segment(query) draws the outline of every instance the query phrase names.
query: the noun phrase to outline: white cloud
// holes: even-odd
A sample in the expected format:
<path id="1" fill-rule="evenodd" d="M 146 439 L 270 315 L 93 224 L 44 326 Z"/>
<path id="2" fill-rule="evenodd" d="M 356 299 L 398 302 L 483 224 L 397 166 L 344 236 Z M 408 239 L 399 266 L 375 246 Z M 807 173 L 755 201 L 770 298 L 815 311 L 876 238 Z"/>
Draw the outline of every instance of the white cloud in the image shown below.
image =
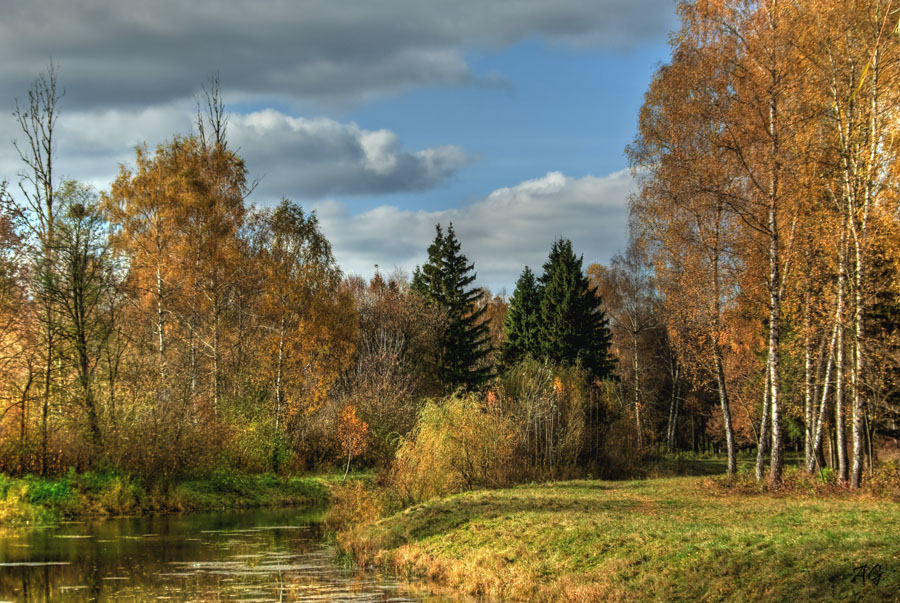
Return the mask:
<path id="1" fill-rule="evenodd" d="M 627 198 L 636 188 L 628 171 L 621 171 L 604 177 L 586 176 L 574 179 L 557 172 L 507 188 L 498 189 L 479 201 L 462 208 L 439 211 L 410 211 L 384 205 L 352 216 L 340 202 L 328 201 L 314 205 L 324 232 L 332 243 L 337 260 L 346 272 L 371 276 L 377 263 L 383 272 L 398 267 L 409 271 L 426 260 L 426 249 L 433 239 L 435 224 L 452 222 L 463 252 L 475 265 L 477 284 L 499 291 L 504 288 L 510 294 L 517 278 L 526 264 L 539 274 L 554 240 L 561 237 L 572 240 L 576 253 L 584 255 L 585 268 L 592 262 L 607 262 L 614 253 L 624 248 L 627 238 Z"/>

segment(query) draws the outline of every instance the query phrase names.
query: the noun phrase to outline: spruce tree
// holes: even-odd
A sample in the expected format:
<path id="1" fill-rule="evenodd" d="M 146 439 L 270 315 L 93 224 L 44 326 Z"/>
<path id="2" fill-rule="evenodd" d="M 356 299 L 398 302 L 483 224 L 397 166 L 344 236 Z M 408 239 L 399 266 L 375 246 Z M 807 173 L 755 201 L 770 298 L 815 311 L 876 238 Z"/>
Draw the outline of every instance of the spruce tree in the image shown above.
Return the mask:
<path id="1" fill-rule="evenodd" d="M 513 295 L 510 299 L 505 320 L 505 325 L 506 338 L 503 349 L 503 359 L 506 364 L 513 364 L 528 356 L 538 359 L 541 355 L 540 334 L 541 291 L 534 274 L 527 265 L 517 282 Z"/>
<path id="2" fill-rule="evenodd" d="M 442 272 L 444 247 L 445 239 L 440 224 L 436 224 L 436 237 L 428 249 L 428 260 L 421 268 L 417 266 L 414 271 L 411 285 L 411 289 L 442 306 L 446 306 L 446 299 L 443 293 L 443 283 Z"/>
<path id="3" fill-rule="evenodd" d="M 482 294 L 478 288 L 467 289 L 475 279 L 474 267 L 461 252 L 461 248 L 451 222 L 444 236 L 439 223 L 436 227 L 436 236 L 428 251 L 429 261 L 413 273 L 412 289 L 442 307 L 447 313 L 448 323 L 441 338 L 441 352 L 438 362 L 438 374 L 442 383 L 450 390 L 462 387 L 467 389 L 476 388 L 486 381 L 492 369 L 484 363 L 489 343 L 488 326 L 482 319 L 486 306 L 477 307 Z"/>
<path id="4" fill-rule="evenodd" d="M 541 356 L 553 362 L 581 366 L 589 370 L 598 378 L 608 377 L 612 370 L 612 360 L 609 354 L 611 338 L 606 317 L 599 307 L 601 300 L 582 271 L 582 257 L 576 257 L 568 239 L 554 242 L 541 279 L 540 324 L 541 328 L 540 339 Z"/>

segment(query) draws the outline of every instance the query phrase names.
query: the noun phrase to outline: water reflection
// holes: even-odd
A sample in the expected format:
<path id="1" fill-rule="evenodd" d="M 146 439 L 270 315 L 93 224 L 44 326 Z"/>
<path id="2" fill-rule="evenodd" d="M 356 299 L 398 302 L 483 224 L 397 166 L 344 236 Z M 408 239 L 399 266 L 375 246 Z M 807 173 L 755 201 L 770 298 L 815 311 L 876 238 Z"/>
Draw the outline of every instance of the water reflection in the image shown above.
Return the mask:
<path id="1" fill-rule="evenodd" d="M 286 510 L 258 510 L 250 511 L 118 519 L 27 530 L 0 538 L 0 599 L 20 601 L 74 601 L 95 600 L 136 601 L 157 600 L 180 601 L 408 601 L 421 600 L 396 583 L 367 572 L 357 572 L 334 565 L 331 552 L 323 547 L 317 522 L 321 513 Z"/>

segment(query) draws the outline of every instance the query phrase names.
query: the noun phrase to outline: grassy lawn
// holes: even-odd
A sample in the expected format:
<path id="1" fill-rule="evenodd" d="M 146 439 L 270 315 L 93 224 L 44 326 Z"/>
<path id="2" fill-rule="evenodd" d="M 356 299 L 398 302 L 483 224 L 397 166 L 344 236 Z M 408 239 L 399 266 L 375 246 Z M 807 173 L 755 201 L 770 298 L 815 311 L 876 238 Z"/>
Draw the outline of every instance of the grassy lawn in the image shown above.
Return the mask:
<path id="1" fill-rule="evenodd" d="M 621 600 L 819 601 L 824 600 L 900 601 L 900 505 L 894 502 L 838 494 L 823 498 L 802 495 L 740 494 L 724 489 L 717 478 L 681 477 L 622 482 L 576 481 L 465 493 L 417 506 L 372 524 L 340 534 L 341 545 L 361 562 L 375 564 L 411 578 L 423 578 L 440 588 L 504 599 L 554 599 L 578 601 Z M 869 569 L 865 581 L 853 571 L 865 563 Z"/>

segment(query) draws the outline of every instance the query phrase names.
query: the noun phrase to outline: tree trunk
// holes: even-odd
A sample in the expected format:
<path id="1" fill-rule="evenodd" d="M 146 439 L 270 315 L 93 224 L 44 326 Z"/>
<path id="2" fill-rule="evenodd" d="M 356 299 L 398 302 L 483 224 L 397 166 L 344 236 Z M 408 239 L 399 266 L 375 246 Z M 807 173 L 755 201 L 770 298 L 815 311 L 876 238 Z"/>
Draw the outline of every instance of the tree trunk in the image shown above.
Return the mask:
<path id="1" fill-rule="evenodd" d="M 344 474 L 341 481 L 345 481 L 348 474 L 352 456 L 352 452 L 348 452 L 348 459 L 346 465 Z"/>
<path id="2" fill-rule="evenodd" d="M 757 481 L 762 481 L 765 471 L 765 457 L 767 450 L 769 435 L 770 393 L 770 373 L 767 360 L 765 376 L 764 398 L 760 422 L 759 437 L 758 441 L 756 465 L 756 477 Z"/>
<path id="3" fill-rule="evenodd" d="M 736 475 L 736 454 L 733 428 L 724 370 L 722 353 L 720 345 L 721 329 L 721 282 L 719 270 L 720 240 L 720 213 L 716 215 L 715 236 L 713 251 L 713 258 L 714 304 L 712 343 L 717 386 L 725 431 L 728 458 L 727 469 L 728 476 Z M 721 213 L 721 207 L 717 207 L 717 211 Z"/>
<path id="4" fill-rule="evenodd" d="M 844 328 L 843 324 L 844 304 L 844 295 L 846 279 L 846 219 L 842 225 L 838 277 L 838 295 L 836 355 L 835 416 L 835 426 L 837 442 L 838 476 L 841 483 L 847 483 L 849 475 L 844 406 L 844 393 L 845 389 L 844 376 Z"/>
<path id="5" fill-rule="evenodd" d="M 813 389 L 812 364 L 811 307 L 809 287 L 807 283 L 805 294 L 803 327 L 804 325 L 804 413 L 805 419 L 804 442 L 804 458 L 807 467 L 814 466 L 815 462 L 814 452 L 815 428 L 815 397 Z"/>
<path id="6" fill-rule="evenodd" d="M 717 383 L 721 408 L 723 415 L 728 459 L 727 468 L 728 475 L 732 476 L 736 474 L 736 455 L 734 433 L 731 417 L 729 400 L 726 388 L 724 372 L 722 364 L 721 353 L 717 342 L 714 346 L 714 358 Z"/>
<path id="7" fill-rule="evenodd" d="M 221 309 L 217 303 L 214 309 L 213 358 L 214 365 L 213 370 L 213 411 L 214 415 L 218 415 L 220 406 L 221 390 Z"/>
<path id="8" fill-rule="evenodd" d="M 810 474 L 814 473 L 815 469 L 815 464 L 822 456 L 822 447 L 824 436 L 824 421 L 827 411 L 827 401 L 830 387 L 832 370 L 833 370 L 837 341 L 839 314 L 837 310 L 826 365 L 825 376 L 822 388 L 820 405 L 815 430 L 815 437 L 813 449 L 813 462 L 807 465 L 807 469 Z"/>
<path id="9" fill-rule="evenodd" d="M 48 307 L 47 312 L 47 322 L 45 326 L 48 328 L 46 343 L 46 350 L 47 356 L 44 369 L 44 385 L 42 394 L 41 417 L 41 443 L 40 474 L 45 477 L 48 473 L 48 426 L 52 376 L 52 362 L 54 354 L 54 339 L 52 331 L 52 322 L 51 313 Z"/>
<path id="10" fill-rule="evenodd" d="M 855 329 L 854 336 L 853 431 L 854 448 L 851 481 L 851 488 L 859 488 L 862 484 L 863 457 L 864 451 L 864 416 L 862 389 L 864 364 L 863 351 L 865 336 L 864 311 L 865 299 L 864 293 L 867 250 L 868 216 L 872 205 L 876 200 L 878 181 L 880 144 L 882 144 L 879 95 L 881 74 L 879 39 L 877 39 L 871 61 L 871 70 L 869 108 L 867 128 L 868 132 L 865 177 L 863 188 L 864 194 L 863 203 L 858 231 L 854 220 L 855 268 L 854 278 L 856 287 L 854 314 Z"/>
<path id="11" fill-rule="evenodd" d="M 637 439 L 637 450 L 640 455 L 643 451 L 643 443 L 641 413 L 641 398 L 639 374 L 639 362 L 637 337 L 637 333 L 636 329 L 632 329 L 633 359 L 634 383 L 634 408 Z"/>
<path id="12" fill-rule="evenodd" d="M 769 322 L 768 358 L 772 440 L 771 446 L 770 481 L 773 485 L 779 485 L 782 479 L 784 447 L 783 430 L 781 415 L 779 350 L 780 352 L 781 288 L 779 228 L 778 223 L 778 212 L 780 196 L 780 155 L 778 90 L 780 73 L 774 50 L 771 55 L 768 127 L 770 143 L 769 158 L 770 164 L 767 225 L 769 240 L 769 301 L 770 305 Z M 774 11 L 770 10 L 768 15 L 769 19 L 769 29 L 774 33 L 778 25 Z"/>
<path id="13" fill-rule="evenodd" d="M 275 395 L 276 401 L 275 424 L 276 430 L 280 429 L 281 425 L 281 417 L 283 406 L 283 371 L 284 361 L 285 335 L 285 320 L 282 316 L 279 331 L 279 345 L 276 374 Z"/>
<path id="14" fill-rule="evenodd" d="M 678 411 L 678 390 L 679 368 L 677 364 L 673 367 L 672 374 L 672 390 L 671 394 L 667 434 L 667 447 L 669 452 L 674 452 L 676 440 Z"/>

